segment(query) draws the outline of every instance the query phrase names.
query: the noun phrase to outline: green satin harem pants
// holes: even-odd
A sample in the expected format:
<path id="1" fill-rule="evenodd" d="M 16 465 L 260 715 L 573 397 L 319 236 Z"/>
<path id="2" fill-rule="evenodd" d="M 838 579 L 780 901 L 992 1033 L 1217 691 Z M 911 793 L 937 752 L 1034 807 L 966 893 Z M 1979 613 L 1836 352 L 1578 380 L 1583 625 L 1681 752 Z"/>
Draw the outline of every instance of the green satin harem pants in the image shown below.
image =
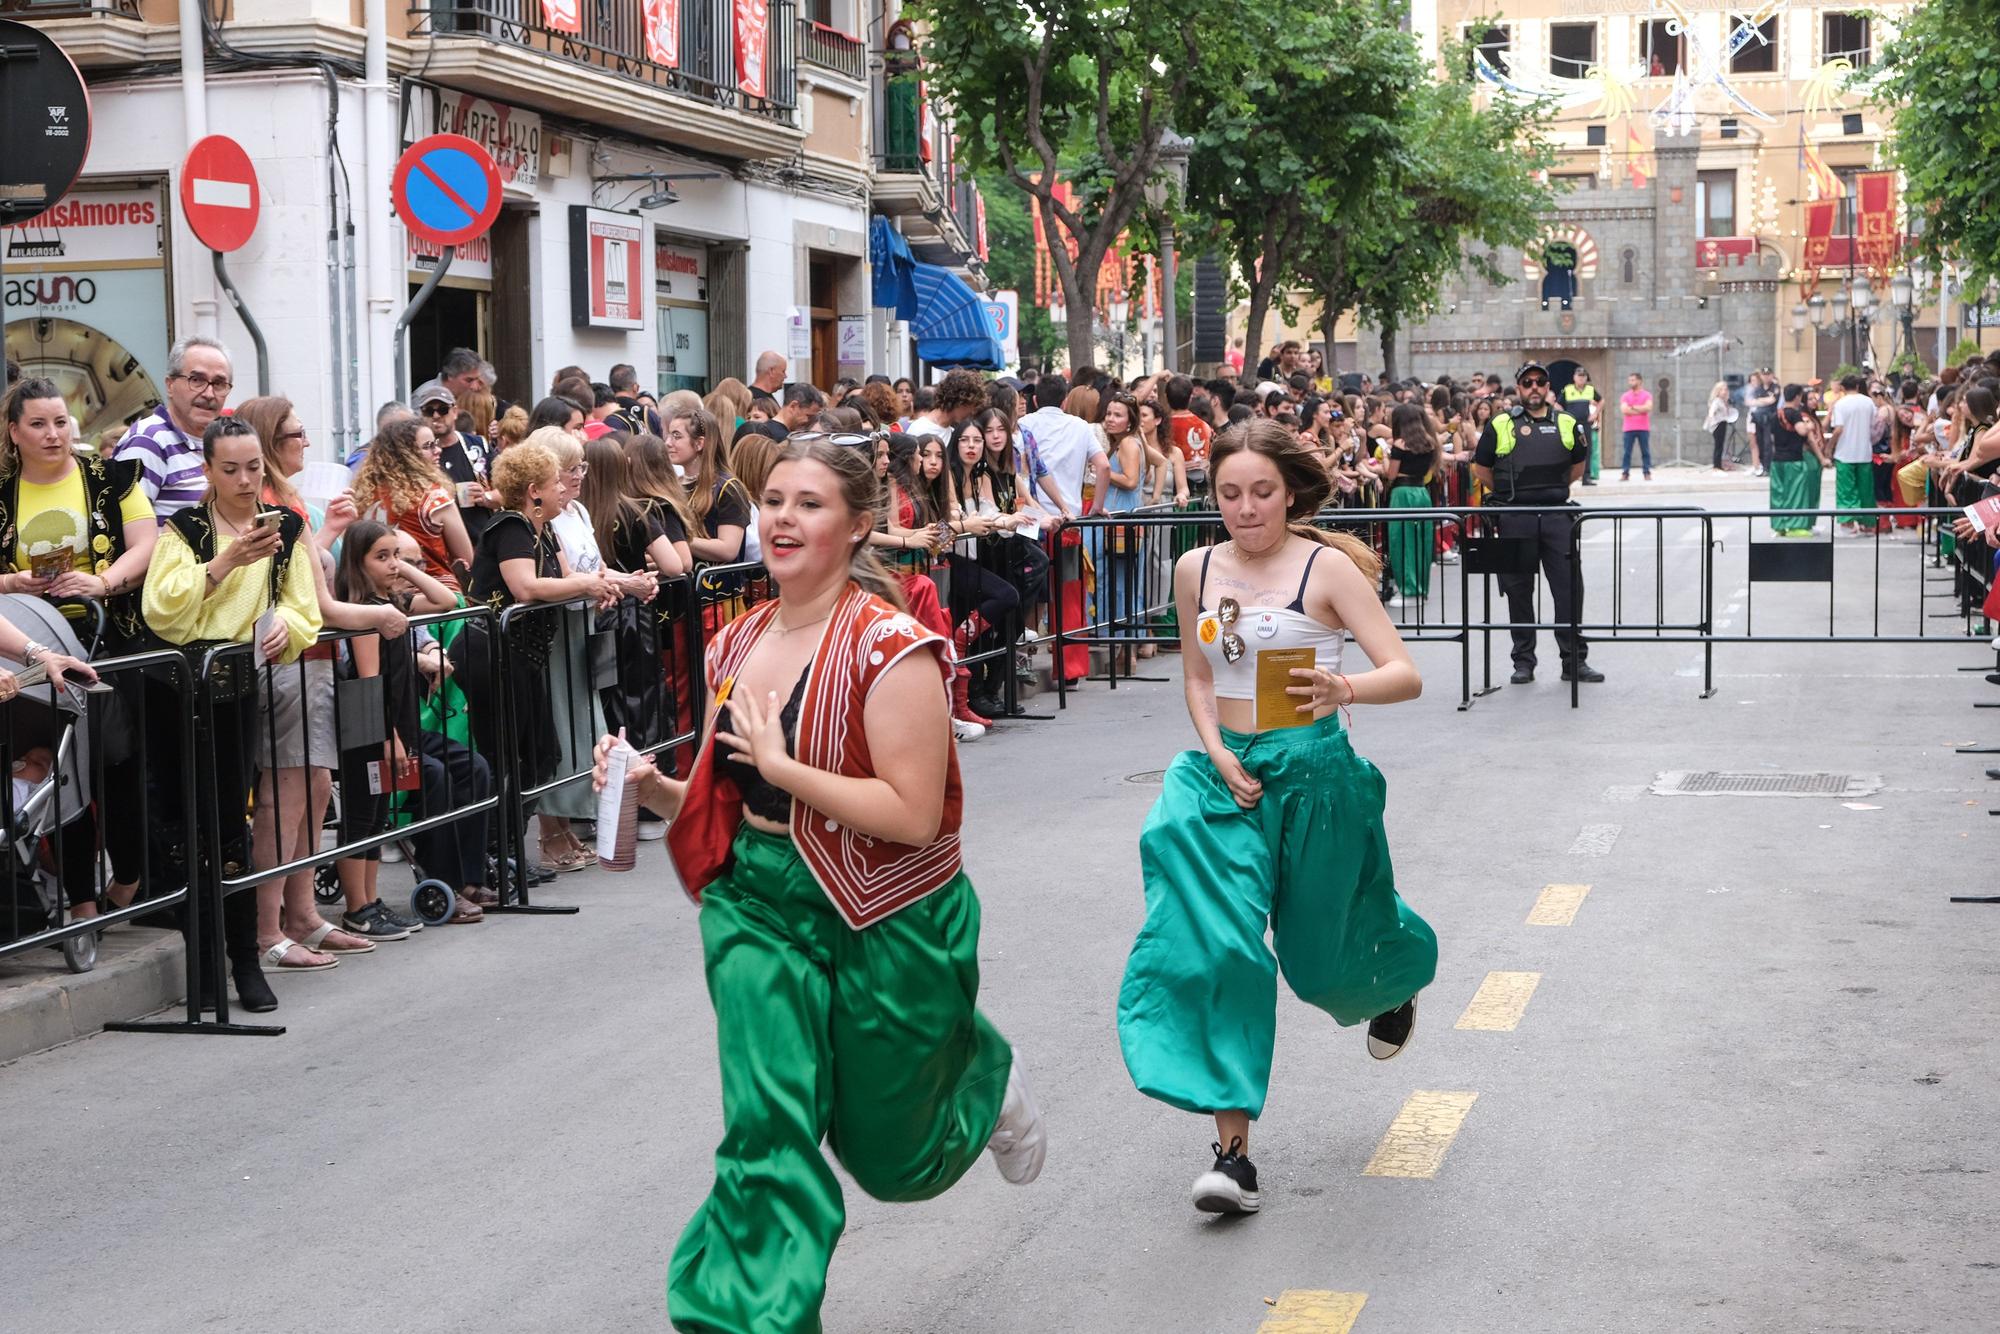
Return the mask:
<path id="1" fill-rule="evenodd" d="M 840 1186 L 820 1147 L 822 1139 L 868 1194 L 886 1201 L 920 1201 L 942 1193 L 972 1167 L 992 1135 L 1003 1101 L 1013 1054 L 1005 1040 L 977 1009 L 979 900 L 963 873 L 930 895 L 857 932 L 843 921 L 788 839 L 744 827 L 733 842 L 733 867 L 705 890 L 699 916 L 709 990 L 716 1015 L 724 1121 L 711 1192 L 689 1222 L 671 1258 L 668 1309 L 675 1329 L 730 1334 L 797 1334 L 818 1331 L 827 1270 L 845 1218 Z"/>
<path id="2" fill-rule="evenodd" d="M 1271 1070 L 1278 971 L 1298 997 L 1348 1026 L 1397 1008 L 1433 980 L 1437 958 L 1436 935 L 1397 895 L 1383 824 L 1385 782 L 1373 764 L 1355 754 L 1336 715 L 1308 727 L 1249 734 L 1223 730 L 1222 739 L 1264 789 L 1257 808 L 1241 810 L 1205 752 L 1188 751 L 1175 758 L 1140 839 L 1147 914 L 1124 973 L 1118 1008 L 1119 1038 L 1128 1069 L 1139 1091 L 1189 1112 L 1262 1111 Z"/>

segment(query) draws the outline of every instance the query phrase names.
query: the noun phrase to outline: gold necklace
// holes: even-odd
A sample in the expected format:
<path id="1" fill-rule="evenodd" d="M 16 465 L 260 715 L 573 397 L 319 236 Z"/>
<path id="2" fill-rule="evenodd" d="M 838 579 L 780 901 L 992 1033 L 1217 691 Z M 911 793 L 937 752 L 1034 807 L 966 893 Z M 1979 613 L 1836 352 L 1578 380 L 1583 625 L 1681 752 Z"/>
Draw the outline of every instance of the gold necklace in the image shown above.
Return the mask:
<path id="1" fill-rule="evenodd" d="M 786 635 L 824 622 L 830 618 L 832 611 L 817 618 L 797 625 L 786 626 L 778 618 L 774 613 L 773 620 L 773 628 L 779 635 Z"/>

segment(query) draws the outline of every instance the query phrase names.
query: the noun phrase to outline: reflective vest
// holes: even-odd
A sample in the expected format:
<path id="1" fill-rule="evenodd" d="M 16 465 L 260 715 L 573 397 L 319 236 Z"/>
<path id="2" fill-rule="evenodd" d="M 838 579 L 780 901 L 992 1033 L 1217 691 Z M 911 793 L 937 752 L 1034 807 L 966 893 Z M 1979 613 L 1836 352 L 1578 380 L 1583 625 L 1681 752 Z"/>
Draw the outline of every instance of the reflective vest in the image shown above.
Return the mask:
<path id="1" fill-rule="evenodd" d="M 1514 421 L 1517 414 L 1524 414 L 1524 409 L 1516 409 L 1493 420 L 1492 424 L 1495 432 L 1496 458 L 1504 458 L 1511 454 L 1516 444 Z M 1553 413 L 1558 426 L 1559 435 L 1564 449 L 1573 452 L 1579 447 L 1575 418 L 1567 413 Z"/>
<path id="2" fill-rule="evenodd" d="M 1580 387 L 1572 383 L 1563 387 L 1562 394 L 1565 403 L 1588 402 L 1597 400 L 1599 396 L 1594 385 L 1588 385 Z"/>

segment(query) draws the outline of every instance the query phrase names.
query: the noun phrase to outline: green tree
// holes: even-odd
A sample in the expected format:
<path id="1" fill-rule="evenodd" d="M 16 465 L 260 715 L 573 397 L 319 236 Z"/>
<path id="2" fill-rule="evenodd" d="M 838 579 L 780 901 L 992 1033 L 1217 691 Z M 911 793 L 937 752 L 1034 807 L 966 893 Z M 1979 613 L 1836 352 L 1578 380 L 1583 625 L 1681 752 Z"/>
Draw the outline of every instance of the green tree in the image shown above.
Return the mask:
<path id="1" fill-rule="evenodd" d="M 924 77 L 957 121 L 963 157 L 975 170 L 996 169 L 1028 195 L 1042 220 L 1067 311 L 1066 343 L 1072 366 L 1092 358 L 1094 301 L 1101 265 L 1145 204 L 1145 187 L 1156 171 L 1162 134 L 1181 107 L 1192 79 L 1225 77 L 1237 51 L 1233 11 L 1198 0 L 1158 0 L 1130 7 L 1031 0 L 1019 5 L 991 4 L 983 0 L 916 0 L 912 9 L 924 27 Z M 1056 192 L 1064 182 L 1075 192 L 1067 203 Z"/>
<path id="2" fill-rule="evenodd" d="M 1886 47 L 1878 70 L 1861 73 L 1873 100 L 1896 108 L 1890 152 L 1905 178 L 1909 209 L 1924 220 L 1916 248 L 1937 265 L 1954 258 L 1973 269 L 1973 289 L 2000 273 L 2000 188 L 1996 188 L 1994 164 L 2000 161 L 2000 0 L 1926 0 L 1904 16 L 1894 39 Z"/>
<path id="3" fill-rule="evenodd" d="M 1266 314 L 1302 276 L 1299 261 L 1303 239 L 1335 237 L 1364 221 L 1377 181 L 1403 151 L 1409 105 L 1425 80 L 1416 44 L 1399 27 L 1401 7 L 1386 0 L 1352 0 L 1332 7 L 1264 6 L 1238 10 L 1238 24 L 1259 55 L 1236 81 L 1208 81 L 1192 89 L 1196 149 L 1190 164 L 1189 206 L 1234 265 L 1248 292 L 1249 316 L 1244 359 L 1246 374 L 1257 364 Z"/>
<path id="4" fill-rule="evenodd" d="M 1036 278 L 1034 220 L 1029 210 L 1031 201 L 1005 174 L 990 169 L 974 177 L 986 202 L 989 255 L 986 273 L 996 288 L 1016 290 L 1020 296 L 1018 335 L 1023 367 L 1045 365 L 1052 354 L 1064 346 L 1065 332 L 1056 329 L 1046 310 L 1034 302 Z"/>

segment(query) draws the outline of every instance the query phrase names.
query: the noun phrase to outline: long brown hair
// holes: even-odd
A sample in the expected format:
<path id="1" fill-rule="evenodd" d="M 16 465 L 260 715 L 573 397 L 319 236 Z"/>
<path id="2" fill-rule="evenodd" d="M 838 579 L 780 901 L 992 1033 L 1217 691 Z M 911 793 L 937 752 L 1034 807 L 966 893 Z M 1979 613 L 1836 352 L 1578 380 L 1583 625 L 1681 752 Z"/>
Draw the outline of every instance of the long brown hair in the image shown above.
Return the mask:
<path id="1" fill-rule="evenodd" d="M 880 493 L 874 468 L 872 451 L 834 444 L 824 439 L 785 442 L 772 465 L 772 470 L 787 462 L 817 462 L 833 472 L 839 483 L 842 499 L 853 515 L 871 515 L 870 529 Z M 908 610 L 899 582 L 874 554 L 866 539 L 855 544 L 850 560 L 850 576 L 867 592 L 903 611 Z"/>
<path id="2" fill-rule="evenodd" d="M 625 451 L 608 435 L 584 443 L 583 456 L 587 469 L 580 492 L 580 499 L 590 516 L 599 551 L 607 565 L 613 565 L 616 549 L 614 537 L 620 522 L 629 525 L 643 523 L 643 516 L 631 493 Z"/>
<path id="3" fill-rule="evenodd" d="M 685 421 L 689 433 L 697 442 L 695 454 L 686 481 L 691 532 L 706 530 L 706 517 L 716 501 L 720 487 L 734 480 L 728 471 L 724 452 L 726 444 L 715 416 L 702 407 L 674 410 L 668 422 Z"/>
<path id="4" fill-rule="evenodd" d="M 1228 429 L 1217 438 L 1211 456 L 1210 477 L 1218 477 L 1224 461 L 1238 453 L 1254 453 L 1272 462 L 1292 500 L 1285 513 L 1289 531 L 1346 553 L 1367 580 L 1374 582 L 1381 574 L 1381 561 L 1366 543 L 1348 532 L 1318 528 L 1311 522 L 1328 500 L 1333 482 L 1317 452 L 1300 440 L 1295 431 L 1272 419 L 1253 418 Z"/>
<path id="5" fill-rule="evenodd" d="M 25 377 L 9 387 L 0 399 L 0 475 L 10 475 L 19 471 L 21 466 L 20 453 L 11 438 L 11 428 L 20 422 L 24 414 L 26 402 L 47 399 L 63 399 L 62 393 L 52 380 L 42 377 Z M 65 399 L 65 414 L 69 408 Z"/>
<path id="6" fill-rule="evenodd" d="M 237 406 L 232 415 L 248 422 L 260 440 L 264 461 L 265 486 L 275 503 L 288 507 L 303 507 L 303 502 L 295 487 L 280 470 L 276 452 L 278 434 L 286 418 L 295 414 L 294 404 L 281 395 L 257 396 Z"/>
<path id="7" fill-rule="evenodd" d="M 448 477 L 417 446 L 417 434 L 425 425 L 414 417 L 399 417 L 388 422 L 379 430 L 353 483 L 357 502 L 365 508 L 381 501 L 397 514 L 416 512 L 432 488 L 450 485 Z"/>
<path id="8" fill-rule="evenodd" d="M 679 520 L 684 530 L 693 533 L 698 528 L 689 511 L 685 489 L 673 468 L 666 443 L 659 437 L 646 432 L 627 437 L 624 445 L 627 467 L 627 479 L 630 494 L 656 502 L 669 508 Z"/>

